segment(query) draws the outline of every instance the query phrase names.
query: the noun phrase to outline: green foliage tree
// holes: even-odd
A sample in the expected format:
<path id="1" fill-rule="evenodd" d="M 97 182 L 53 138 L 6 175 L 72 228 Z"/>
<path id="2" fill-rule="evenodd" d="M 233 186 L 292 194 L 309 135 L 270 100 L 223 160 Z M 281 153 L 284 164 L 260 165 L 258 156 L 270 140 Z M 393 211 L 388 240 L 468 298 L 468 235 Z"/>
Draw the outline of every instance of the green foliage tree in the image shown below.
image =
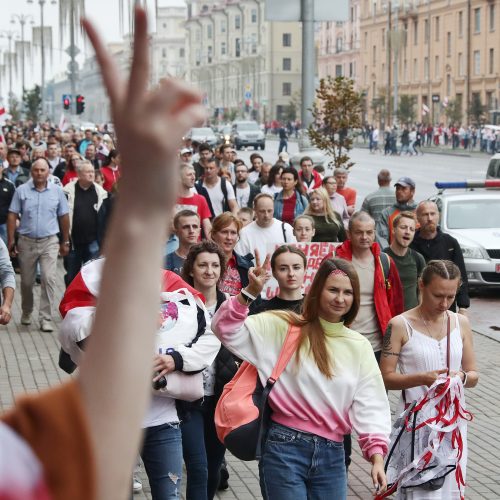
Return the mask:
<path id="1" fill-rule="evenodd" d="M 230 122 L 234 121 L 238 116 L 238 109 L 236 108 L 230 108 L 227 112 L 226 114 L 227 118 Z"/>
<path id="2" fill-rule="evenodd" d="M 33 121 L 34 123 L 38 123 L 41 112 L 41 105 L 42 101 L 41 96 L 41 90 L 39 85 L 34 85 L 33 89 L 24 91 L 23 99 L 24 105 L 26 112 L 26 118 Z"/>
<path id="3" fill-rule="evenodd" d="M 20 120 L 21 116 L 18 99 L 12 94 L 9 98 L 8 103 L 9 113 L 12 117 L 12 121 L 16 122 Z"/>
<path id="4" fill-rule="evenodd" d="M 462 110 L 461 102 L 456 100 L 450 100 L 447 107 L 445 109 L 445 114 L 450 124 L 455 124 L 457 125 L 461 123 L 463 115 Z"/>
<path id="5" fill-rule="evenodd" d="M 400 99 L 398 109 L 398 120 L 403 124 L 410 124 L 415 122 L 416 115 L 415 106 L 415 97 L 405 94 L 400 96 Z"/>
<path id="6" fill-rule="evenodd" d="M 308 131 L 311 142 L 317 147 L 333 157 L 334 166 L 349 168 L 354 165 L 347 153 L 352 147 L 353 141 L 349 134 L 350 130 L 361 127 L 361 104 L 362 98 L 360 94 L 354 90 L 353 80 L 343 77 L 333 77 L 329 76 L 321 79 L 319 87 L 316 91 L 316 99 L 312 111 L 314 120 Z"/>
<path id="7" fill-rule="evenodd" d="M 478 125 L 484 122 L 485 114 L 487 110 L 487 106 L 482 104 L 480 94 L 476 93 L 473 93 L 468 112 L 470 118 L 473 124 Z"/>
<path id="8" fill-rule="evenodd" d="M 286 109 L 285 114 L 285 119 L 288 123 L 288 121 L 292 121 L 292 122 L 296 120 L 300 113 L 301 105 L 301 95 L 299 91 L 296 91 L 292 96 Z"/>

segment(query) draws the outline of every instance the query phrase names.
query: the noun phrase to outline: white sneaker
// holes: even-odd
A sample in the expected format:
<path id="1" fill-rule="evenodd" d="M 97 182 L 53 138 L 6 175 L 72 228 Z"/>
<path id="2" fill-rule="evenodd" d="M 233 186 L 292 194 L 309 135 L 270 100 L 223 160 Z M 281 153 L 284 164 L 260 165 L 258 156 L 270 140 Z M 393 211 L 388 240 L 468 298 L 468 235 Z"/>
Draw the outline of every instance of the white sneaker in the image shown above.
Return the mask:
<path id="1" fill-rule="evenodd" d="M 53 326 L 51 321 L 44 319 L 42 320 L 41 321 L 41 331 L 46 332 L 53 332 Z"/>
<path id="2" fill-rule="evenodd" d="M 21 320 L 21 324 L 24 325 L 30 325 L 31 323 L 31 314 L 26 313 L 22 313 Z"/>
<path id="3" fill-rule="evenodd" d="M 133 492 L 136 493 L 141 492 L 143 487 L 141 482 L 137 475 L 134 474 L 133 477 Z"/>

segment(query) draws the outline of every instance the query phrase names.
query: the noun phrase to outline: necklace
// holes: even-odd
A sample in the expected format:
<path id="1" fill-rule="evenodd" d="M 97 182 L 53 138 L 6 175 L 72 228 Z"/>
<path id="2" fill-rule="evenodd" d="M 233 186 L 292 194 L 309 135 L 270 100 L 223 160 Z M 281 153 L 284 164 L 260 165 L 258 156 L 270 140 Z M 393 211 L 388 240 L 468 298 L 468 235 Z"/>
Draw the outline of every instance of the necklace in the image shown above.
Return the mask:
<path id="1" fill-rule="evenodd" d="M 442 340 L 437 338 L 432 334 L 427 321 L 426 321 L 421 312 L 421 310 L 419 307 L 419 315 L 423 322 L 429 336 L 430 337 L 436 340 Z M 441 328 L 439 334 L 444 330 L 446 315 L 446 313 L 443 313 L 443 319 Z"/>

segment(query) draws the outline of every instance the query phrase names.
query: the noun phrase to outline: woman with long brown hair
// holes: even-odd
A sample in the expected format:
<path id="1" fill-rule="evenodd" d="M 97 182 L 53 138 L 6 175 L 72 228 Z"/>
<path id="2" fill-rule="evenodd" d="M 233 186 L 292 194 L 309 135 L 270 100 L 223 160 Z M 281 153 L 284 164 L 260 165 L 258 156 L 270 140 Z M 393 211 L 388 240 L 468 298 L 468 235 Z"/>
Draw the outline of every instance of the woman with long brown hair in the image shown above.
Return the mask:
<path id="1" fill-rule="evenodd" d="M 362 335 L 348 328 L 358 312 L 360 300 L 359 281 L 352 264 L 341 259 L 326 259 L 319 268 L 304 303 L 302 316 L 290 311 L 268 312 L 248 317 L 249 304 L 260 294 L 267 279 L 269 258 L 262 265 L 256 254 L 257 267 L 249 269 L 249 286 L 223 304 L 212 320 L 213 331 L 233 354 L 255 365 L 264 386 L 276 362 L 290 324 L 300 326 L 301 332 L 295 354 L 270 393 L 269 402 L 272 410 L 270 427 L 263 444 L 259 467 L 262 495 L 269 500 L 303 500 L 311 498 L 326 498 L 345 499 L 347 494 L 346 473 L 344 460 L 343 437 L 354 429 L 359 437 L 359 443 L 365 458 L 372 462 L 372 478 L 375 490 L 384 491 L 386 484 L 383 463 L 390 430 L 390 410 L 382 378 L 370 344 Z"/>

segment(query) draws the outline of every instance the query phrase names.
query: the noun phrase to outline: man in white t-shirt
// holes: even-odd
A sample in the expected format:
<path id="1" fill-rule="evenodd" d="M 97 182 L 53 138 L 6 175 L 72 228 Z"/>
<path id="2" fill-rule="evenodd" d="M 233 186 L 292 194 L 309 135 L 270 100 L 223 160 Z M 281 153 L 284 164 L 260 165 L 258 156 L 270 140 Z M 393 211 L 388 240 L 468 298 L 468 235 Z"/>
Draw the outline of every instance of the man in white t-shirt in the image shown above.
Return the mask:
<path id="1" fill-rule="evenodd" d="M 230 211 L 235 215 L 237 215 L 238 207 L 235 197 L 234 190 L 229 180 L 223 177 L 218 177 L 219 169 L 216 164 L 215 159 L 211 159 L 203 166 L 204 172 L 204 176 L 201 183 L 208 193 L 215 217 L 226 211 Z"/>
<path id="2" fill-rule="evenodd" d="M 236 182 L 233 187 L 235 192 L 236 200 L 240 208 L 246 207 L 251 208 L 253 207 L 253 199 L 259 194 L 259 190 L 252 184 L 251 185 L 248 181 L 249 174 L 248 167 L 242 162 L 235 166 Z"/>
<path id="3" fill-rule="evenodd" d="M 255 250 L 258 249 L 261 259 L 264 259 L 266 254 L 270 254 L 274 251 L 275 247 L 287 243 L 296 243 L 296 239 L 293 233 L 293 228 L 287 223 L 281 222 L 273 217 L 274 211 L 274 198 L 270 195 L 265 193 L 261 193 L 254 198 L 254 205 L 255 221 L 249 224 L 240 231 L 240 239 L 235 249 L 238 254 L 242 255 L 246 255 L 250 253 L 255 256 Z"/>

